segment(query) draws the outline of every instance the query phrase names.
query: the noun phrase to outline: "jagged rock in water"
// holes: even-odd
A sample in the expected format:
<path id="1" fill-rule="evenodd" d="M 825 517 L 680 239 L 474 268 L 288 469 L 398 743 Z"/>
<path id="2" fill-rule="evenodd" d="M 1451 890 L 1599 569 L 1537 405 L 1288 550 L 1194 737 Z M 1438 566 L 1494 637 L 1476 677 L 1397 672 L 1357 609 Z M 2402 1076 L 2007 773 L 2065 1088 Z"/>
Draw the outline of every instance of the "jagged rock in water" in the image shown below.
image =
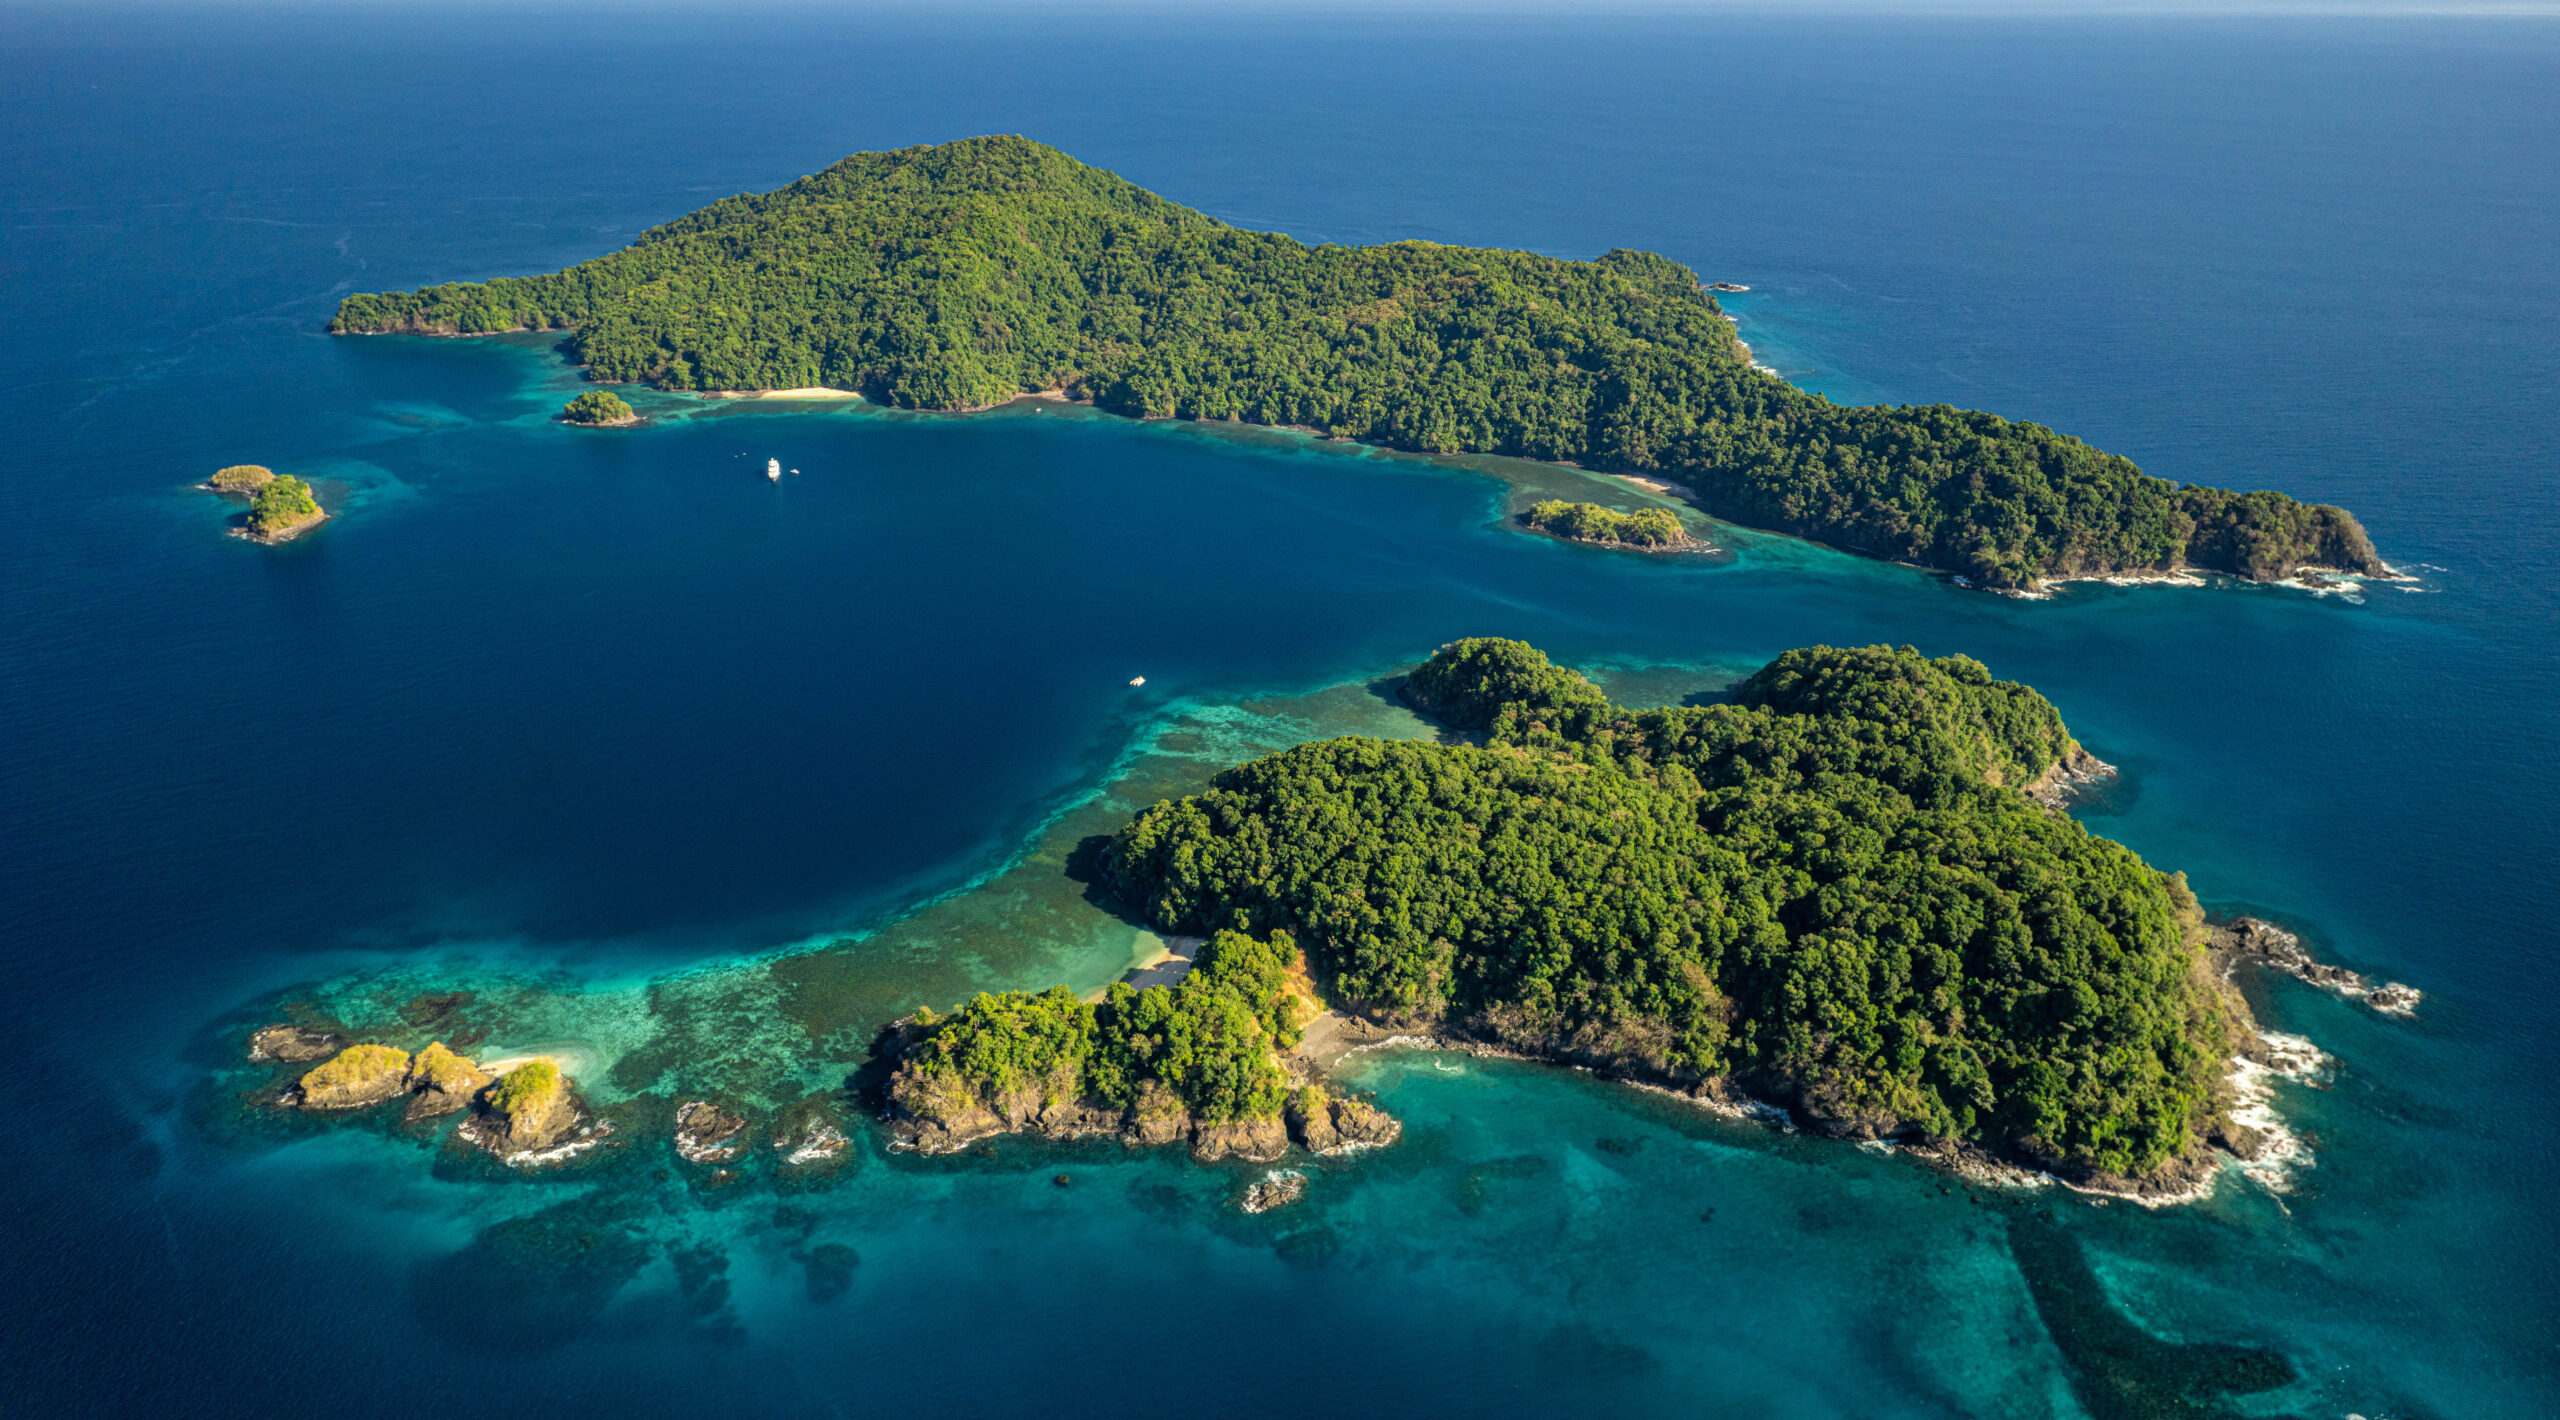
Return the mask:
<path id="1" fill-rule="evenodd" d="M 1273 1170 L 1248 1186 L 1238 1204 L 1242 1211 L 1249 1214 L 1258 1214 L 1299 1202 L 1307 1192 L 1308 1180 L 1304 1173 L 1293 1169 Z"/>
<path id="2" fill-rule="evenodd" d="M 339 1049 L 343 1039 L 333 1033 L 285 1024 L 275 1024 L 260 1028 L 250 1036 L 248 1051 L 251 1061 L 273 1060 L 289 1063 L 299 1063 L 320 1059 Z"/>
<path id="3" fill-rule="evenodd" d="M 741 1116 L 729 1113 L 706 1101 L 687 1101 L 678 1106 L 674 1139 L 677 1152 L 686 1162 L 699 1164 L 728 1162 L 739 1154 L 740 1146 L 728 1142 L 745 1128 L 747 1121 Z"/>
<path id="4" fill-rule="evenodd" d="M 849 1148 L 850 1141 L 838 1128 L 824 1120 L 810 1120 L 795 1142 L 789 1135 L 777 1135 L 775 1144 L 785 1166 L 800 1166 L 838 1158 Z"/>
<path id="5" fill-rule="evenodd" d="M 303 1109 L 326 1110 L 357 1108 L 379 1103 L 407 1091 L 410 1057 L 406 1052 L 379 1044 L 352 1045 L 302 1077 L 289 1097 L 291 1103 Z"/>
<path id="6" fill-rule="evenodd" d="M 2356 972 L 2314 959 L 2296 934 L 2259 919 L 2243 916 L 2212 929 L 2210 946 L 2226 975 L 2236 962 L 2252 961 L 2343 997 L 2362 1001 L 2379 1013 L 2405 1018 L 2413 1015 L 2423 993 L 2397 982 L 2375 985 Z"/>
<path id="7" fill-rule="evenodd" d="M 2371 1008 L 2383 1014 L 2402 1017 L 2413 1016 L 2422 995 L 2417 989 L 2397 982 L 2392 982 L 2372 990 L 2364 999 Z"/>

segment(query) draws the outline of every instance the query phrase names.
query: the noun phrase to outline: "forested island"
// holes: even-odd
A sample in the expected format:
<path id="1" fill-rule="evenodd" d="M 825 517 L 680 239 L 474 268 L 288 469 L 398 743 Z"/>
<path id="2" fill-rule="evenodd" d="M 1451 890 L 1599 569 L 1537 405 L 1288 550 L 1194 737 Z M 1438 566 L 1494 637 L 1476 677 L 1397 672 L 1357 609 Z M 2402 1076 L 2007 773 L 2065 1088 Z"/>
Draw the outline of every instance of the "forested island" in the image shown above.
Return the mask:
<path id="1" fill-rule="evenodd" d="M 266 544 L 279 544 L 310 530 L 328 518 L 309 484 L 301 478 L 278 475 L 263 465 L 232 465 L 217 470 L 200 487 L 247 503 L 247 509 L 235 530 L 235 535 Z"/>
<path id="2" fill-rule="evenodd" d="M 1629 514 L 1594 504 L 1552 499 L 1539 502 L 1518 514 L 1518 521 L 1525 526 L 1566 540 L 1651 551 L 1673 550 L 1696 546 L 1675 514 L 1664 508 L 1646 508 Z"/>
<path id="3" fill-rule="evenodd" d="M 838 387 L 907 409 L 964 410 L 1053 389 L 1127 415 L 1304 427 L 1402 450 L 1502 454 L 1661 477 L 1686 485 L 1708 513 L 2014 589 L 2049 578 L 2190 567 L 2273 580 L 2307 565 L 2365 574 L 2386 570 L 2354 517 L 2335 507 L 2167 481 L 2047 427 L 1947 406 L 1842 407 L 1755 370 L 1714 298 L 1688 269 L 1655 254 L 1619 249 L 1587 262 L 1410 240 L 1369 247 L 1317 246 L 1228 226 L 1023 137 L 987 137 L 850 158 L 776 192 L 734 196 L 644 233 L 632 246 L 555 274 L 347 297 L 331 331 L 470 334 L 559 329 L 592 378 L 692 391 Z"/>
<path id="4" fill-rule="evenodd" d="M 1398 1029 L 1420 1029 L 1705 1095 L 1738 1089 L 1839 1135 L 1949 1142 L 2074 1176 L 2191 1180 L 2231 1101 L 2224 1075 L 2246 1013 L 2205 967 L 2209 932 L 2185 884 L 2028 796 L 2085 759 L 2049 701 L 1961 656 L 1930 660 L 1909 649 L 1800 649 L 1771 662 L 1720 705 L 1630 711 L 1520 642 L 1476 639 L 1446 646 L 1408 679 L 1408 699 L 1475 740 L 1451 744 L 1347 738 L 1307 744 L 1222 773 L 1206 792 L 1154 805 L 1121 830 L 1100 859 L 1106 884 L 1157 930 L 1290 942 L 1304 953 L 1313 988 L 1335 1007 Z"/>
<path id="5" fill-rule="evenodd" d="M 564 406 L 560 419 L 564 423 L 587 427 L 619 427 L 639 423 L 639 417 L 630 405 L 619 396 L 607 391 L 587 391 L 576 396 Z"/>

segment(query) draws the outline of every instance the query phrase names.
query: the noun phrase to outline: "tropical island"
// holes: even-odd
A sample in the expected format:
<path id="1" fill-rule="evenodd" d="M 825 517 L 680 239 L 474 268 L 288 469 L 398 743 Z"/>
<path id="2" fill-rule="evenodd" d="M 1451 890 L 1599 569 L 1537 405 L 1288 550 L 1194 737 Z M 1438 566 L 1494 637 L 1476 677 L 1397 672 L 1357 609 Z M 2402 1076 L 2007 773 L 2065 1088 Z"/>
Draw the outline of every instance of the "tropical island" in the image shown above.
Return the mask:
<path id="1" fill-rule="evenodd" d="M 271 469 L 258 465 L 231 465 L 216 471 L 200 487 L 247 503 L 247 510 L 234 529 L 234 535 L 270 545 L 285 542 L 319 525 L 329 517 L 317 501 L 310 484 L 297 477 L 276 475 Z"/>
<path id="2" fill-rule="evenodd" d="M 1629 711 L 1521 642 L 1471 639 L 1444 647 L 1406 681 L 1407 698 L 1468 737 L 1461 744 L 1343 738 L 1306 744 L 1222 773 L 1207 791 L 1145 809 L 1099 855 L 1099 880 L 1158 931 L 1206 934 L 1192 971 L 1170 988 L 1115 986 L 1096 1004 L 1066 990 L 982 995 L 948 1018 L 924 1011 L 883 1033 L 889 1114 L 916 1147 L 944 1153 L 994 1133 L 1115 1134 L 1136 1145 L 1191 1138 L 1197 1157 L 1276 1158 L 1294 1140 L 1316 1150 L 1393 1140 L 1391 1119 L 1332 1093 L 1290 1049 L 1312 1022 L 1580 1066 L 1736 1111 L 1774 1109 L 1832 1136 L 1910 1143 L 1945 1159 L 2025 1166 L 2091 1185 L 2155 1195 L 2189 1192 L 2213 1174 L 2215 1148 L 2248 1156 L 2266 1141 L 2236 1119 L 2238 1060 L 2264 1054 L 2247 1007 L 2226 979 L 2234 961 L 2256 958 L 2291 972 L 2292 938 L 2252 919 L 2212 928 L 2186 884 L 2056 810 L 2063 788 L 2110 773 L 2074 741 L 2051 702 L 1961 656 L 1929 659 L 1908 648 L 1806 649 L 1781 655 L 1717 705 Z"/>
<path id="3" fill-rule="evenodd" d="M 587 391 L 576 396 L 565 405 L 560 416 L 560 422 L 583 427 L 622 427 L 641 423 L 640 418 L 629 404 L 619 396 L 607 391 Z"/>
<path id="4" fill-rule="evenodd" d="M 420 992 L 389 1022 L 360 1030 L 299 1007 L 248 1036 L 248 1059 L 269 1064 L 273 1105 L 347 1118 L 401 1103 L 404 1127 L 461 1114 L 451 1140 L 520 1168 L 560 1163 L 634 1126 L 662 1138 L 707 1187 L 727 1186 L 766 1137 L 776 1170 L 825 1170 L 847 1154 L 855 1118 L 882 1119 L 890 1147 L 944 1156 L 1002 1134 L 1186 1147 L 1195 1159 L 1274 1163 L 1294 1148 L 1331 1155 L 1397 1143 L 1403 1124 L 1340 1084 L 1350 1053 L 1399 1041 L 1563 1064 L 1674 1093 L 1711 1110 L 1899 1145 L 1970 1174 L 2024 1182 L 2018 1167 L 2152 1200 L 2201 1195 L 2227 1154 L 2279 1167 L 2295 1145 L 2266 1107 L 2265 1078 L 2318 1052 L 2259 1032 L 2232 979 L 2240 967 L 2292 976 L 2391 1017 L 2412 1014 L 2419 992 L 2314 961 L 2293 934 L 2251 918 L 2211 925 L 2182 879 L 2087 831 L 2064 811 L 2076 789 L 2113 774 L 2074 740 L 2051 702 L 1961 656 L 1930 659 L 1908 648 L 1811 648 L 1782 654 L 1716 704 L 1632 710 L 1515 640 L 1445 645 L 1402 683 L 1403 698 L 1445 726 L 1439 741 L 1340 738 L 1303 744 L 1219 773 L 1201 792 L 1156 802 L 1080 852 L 1070 873 L 1169 939 L 1165 958 L 1098 992 L 1001 990 L 877 1026 L 867 1063 L 841 1084 L 805 1094 L 668 1093 L 663 1055 L 617 1083 L 632 1095 L 595 1111 L 547 1056 L 479 1064 L 444 1043 L 485 1038 L 455 1016 L 470 992 Z M 1241 1198 L 1248 1211 L 1283 1206 L 1305 1185 L 1283 1171 Z M 849 1060 L 855 1039 L 829 1032 L 819 1059 Z"/>
<path id="5" fill-rule="evenodd" d="M 1659 255 L 1620 249 L 1589 262 L 1413 241 L 1352 248 L 1233 228 L 1025 138 L 1000 136 L 853 156 L 775 192 L 737 195 L 645 232 L 629 247 L 555 274 L 348 296 L 328 328 L 337 333 L 483 334 L 556 329 L 592 379 L 698 392 L 835 387 L 896 408 L 968 411 L 1052 391 L 1122 414 L 1300 427 L 1416 453 L 1499 453 L 1681 483 L 1707 513 L 2014 590 L 2054 578 L 2193 569 L 2280 580 L 2307 566 L 2361 574 L 2387 571 L 2352 515 L 2273 492 L 2242 493 L 2163 479 L 2045 426 L 1947 406 L 1842 407 L 1755 369 L 1714 297 L 1690 270 Z"/>
<path id="6" fill-rule="evenodd" d="M 1682 526 L 1676 514 L 1661 508 L 1640 509 L 1629 514 L 1594 504 L 1552 499 L 1536 503 L 1516 516 L 1521 525 L 1566 540 L 1611 547 L 1651 551 L 1680 550 L 1699 545 Z"/>
<path id="7" fill-rule="evenodd" d="M 2169 1189 L 2207 1172 L 2206 1144 L 2225 1132 L 2231 1056 L 2251 1039 L 2245 1008 L 2207 967 L 2213 935 L 2185 884 L 2029 796 L 2091 765 L 2048 700 L 1961 657 L 1928 659 L 1905 647 L 1789 651 L 1741 685 L 1727 704 L 1629 711 L 1521 642 L 1473 639 L 1442 648 L 1406 682 L 1408 699 L 1471 737 L 1460 745 L 1350 738 L 1306 744 L 1220 774 L 1209 790 L 1141 812 L 1102 853 L 1102 878 L 1157 930 L 1289 939 L 1304 953 L 1312 990 L 1349 1015 L 1727 1101 L 1764 1100 L 1829 1133 L 1950 1145 L 2074 1177 Z"/>

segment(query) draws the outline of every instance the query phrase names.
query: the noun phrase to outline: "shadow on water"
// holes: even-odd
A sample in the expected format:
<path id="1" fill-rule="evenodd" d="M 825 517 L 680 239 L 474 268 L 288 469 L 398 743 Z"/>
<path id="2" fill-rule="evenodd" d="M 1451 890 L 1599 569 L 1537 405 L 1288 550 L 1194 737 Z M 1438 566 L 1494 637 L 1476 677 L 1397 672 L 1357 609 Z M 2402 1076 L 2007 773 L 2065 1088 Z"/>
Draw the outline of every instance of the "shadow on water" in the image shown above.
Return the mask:
<path id="1" fill-rule="evenodd" d="M 2256 1394 L 2284 1387 L 2297 1379 L 2293 1364 L 2274 1351 L 2240 1345 L 2168 1342 L 2149 1334 L 2109 1302 L 2076 1237 L 2040 1213 L 2020 1212 L 2009 1223 L 2009 1244 L 2044 1325 L 2068 1364 L 2075 1393 L 2094 1420 L 2239 1420 L 2240 1413 L 2217 1403 L 2225 1397 Z"/>
<path id="2" fill-rule="evenodd" d="M 493 1225 L 460 1250 L 422 1266 L 412 1280 L 412 1312 L 426 1329 L 461 1347 L 526 1355 L 556 1348 L 570 1340 L 652 1260 L 655 1249 L 638 1233 L 635 1203 L 620 1199 L 581 1199 Z"/>

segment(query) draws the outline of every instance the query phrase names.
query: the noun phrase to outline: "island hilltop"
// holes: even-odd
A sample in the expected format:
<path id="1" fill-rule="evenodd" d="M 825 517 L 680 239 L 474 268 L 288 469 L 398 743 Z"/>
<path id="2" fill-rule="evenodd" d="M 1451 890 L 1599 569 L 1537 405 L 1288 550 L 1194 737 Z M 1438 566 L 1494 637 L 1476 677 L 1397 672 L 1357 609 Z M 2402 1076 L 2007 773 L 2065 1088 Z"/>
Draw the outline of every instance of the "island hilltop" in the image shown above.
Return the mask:
<path id="1" fill-rule="evenodd" d="M 607 391 L 587 391 L 576 396 L 565 405 L 560 416 L 561 422 L 586 427 L 621 427 L 640 423 L 639 417 L 630 405 L 620 397 Z"/>
<path id="2" fill-rule="evenodd" d="M 234 529 L 234 535 L 270 545 L 288 541 L 320 525 L 327 517 L 306 480 L 277 474 L 262 465 L 233 465 L 217 470 L 200 487 L 246 503 L 248 508 Z"/>
<path id="3" fill-rule="evenodd" d="M 2047 427 L 1944 406 L 1840 407 L 1755 369 L 1713 296 L 1688 269 L 1653 253 L 1617 249 L 1589 262 L 1413 241 L 1348 248 L 1233 228 L 1022 137 L 990 137 L 858 155 L 773 193 L 736 195 L 644 233 L 632 246 L 556 274 L 347 297 L 331 331 L 454 334 L 560 329 L 593 378 L 695 392 L 840 387 L 894 407 L 962 411 L 1056 390 L 1126 415 L 1300 426 L 1405 450 L 1513 455 L 1676 481 L 1709 513 L 2013 589 L 2053 577 L 2192 568 L 2274 580 L 2309 565 L 2365 574 L 2386 570 L 2352 515 L 2271 492 L 2241 493 L 2169 482 Z"/>

